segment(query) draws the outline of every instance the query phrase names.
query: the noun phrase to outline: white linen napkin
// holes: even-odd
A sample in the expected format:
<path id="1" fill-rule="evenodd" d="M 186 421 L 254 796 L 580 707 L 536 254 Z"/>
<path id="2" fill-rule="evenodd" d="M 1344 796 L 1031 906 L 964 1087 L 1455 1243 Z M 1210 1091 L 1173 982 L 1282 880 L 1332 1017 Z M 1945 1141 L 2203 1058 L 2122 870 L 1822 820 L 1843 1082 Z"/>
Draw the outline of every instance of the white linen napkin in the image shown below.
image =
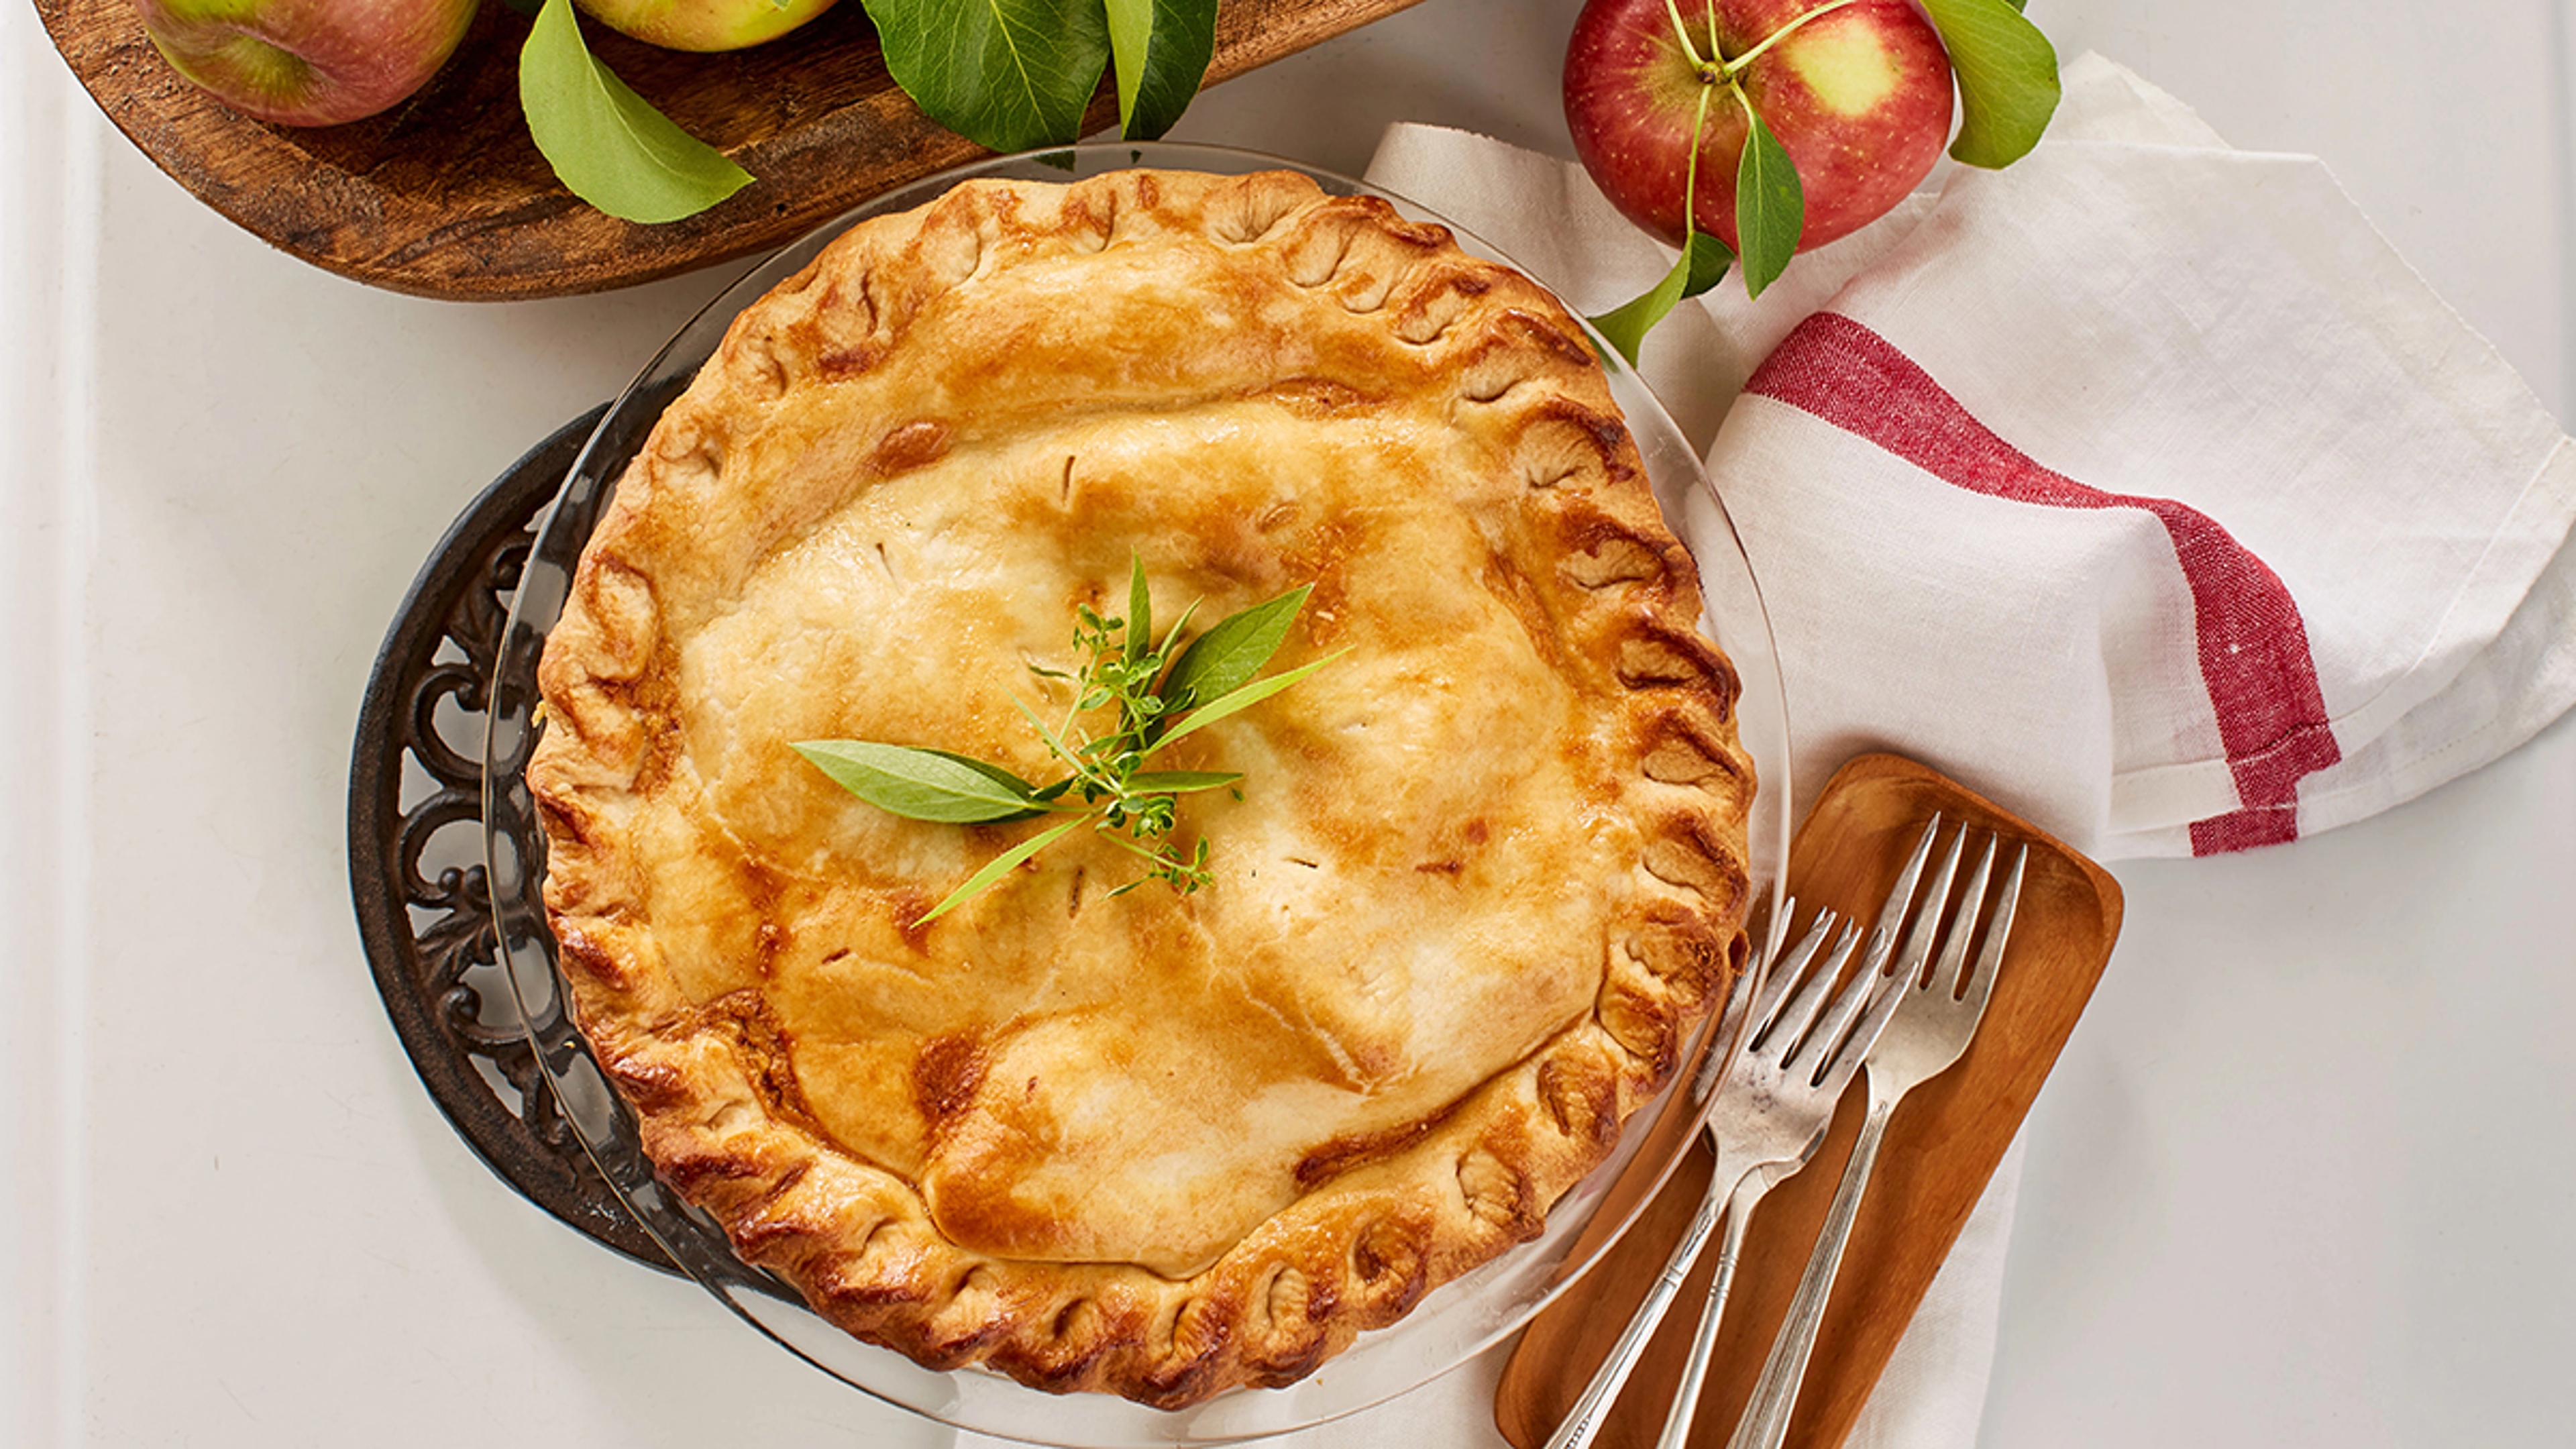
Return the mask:
<path id="1" fill-rule="evenodd" d="M 1640 370 L 1707 459 L 1765 593 L 1787 689 L 1797 793 L 1808 798 L 1843 759 L 1890 748 L 1944 770 L 2098 858 L 2219 853 L 2293 838 L 2370 815 L 2497 758 L 2576 702 L 2576 446 L 2512 372 L 2391 251 L 2313 158 L 2235 152 L 2181 105 L 2108 60 L 2075 60 L 2049 140 L 2000 174 L 1948 168 L 1887 219 L 1798 261 L 1755 303 L 1734 282 L 1680 309 L 1648 340 Z M 1663 273 L 1671 255 L 1620 218 L 1576 165 L 1452 130 L 1403 125 L 1385 137 L 1368 178 L 1461 223 L 1594 314 L 1627 300 Z M 1964 1231 L 1848 1442 L 1856 1449 L 1966 1449 L 1981 1419 L 2018 1168 L 2016 1149 Z M 1292 1448 L 1501 1445 L 1490 1414 L 1500 1350 L 1389 1405 L 1276 1442 Z"/>

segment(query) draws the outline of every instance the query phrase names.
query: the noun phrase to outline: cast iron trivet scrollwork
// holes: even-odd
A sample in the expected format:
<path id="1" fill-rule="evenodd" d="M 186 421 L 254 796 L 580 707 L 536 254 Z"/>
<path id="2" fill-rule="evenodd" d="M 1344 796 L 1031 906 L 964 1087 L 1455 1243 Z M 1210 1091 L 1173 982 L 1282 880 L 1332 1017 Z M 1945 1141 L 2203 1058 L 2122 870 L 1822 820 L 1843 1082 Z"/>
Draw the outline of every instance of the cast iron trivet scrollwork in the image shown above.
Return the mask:
<path id="1" fill-rule="evenodd" d="M 525 1024 L 498 956 L 483 856 L 483 726 L 502 631 L 537 525 L 605 408 L 565 425 L 503 473 L 454 523 L 421 570 L 379 653 L 360 714 L 351 772 L 349 814 L 352 890 L 364 947 L 396 1033 L 433 1098 L 465 1141 L 502 1180 L 564 1222 L 623 1254 L 665 1271 L 678 1271 L 598 1172 L 534 1056 L 528 1035 L 575 1041 L 557 993 L 542 992 L 541 1020 Z"/>

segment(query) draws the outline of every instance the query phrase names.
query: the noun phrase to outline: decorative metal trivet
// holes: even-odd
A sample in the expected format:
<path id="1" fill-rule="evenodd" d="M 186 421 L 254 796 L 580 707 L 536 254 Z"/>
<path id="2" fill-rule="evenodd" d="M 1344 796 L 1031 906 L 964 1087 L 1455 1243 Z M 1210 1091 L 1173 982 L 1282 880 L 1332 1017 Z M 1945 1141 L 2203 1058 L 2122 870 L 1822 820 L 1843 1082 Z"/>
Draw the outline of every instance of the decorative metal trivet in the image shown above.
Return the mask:
<path id="1" fill-rule="evenodd" d="M 359 717 L 350 781 L 349 836 L 353 896 L 364 947 L 394 1028 L 426 1087 L 459 1134 L 492 1170 L 521 1194 L 601 1244 L 663 1271 L 679 1271 L 626 1208 L 589 1156 L 529 1043 L 529 1027 L 548 1040 L 577 1037 L 563 1020 L 559 993 L 532 993 L 537 1022 L 526 1023 L 495 949 L 495 929 L 483 857 L 482 773 L 485 711 L 505 621 L 539 521 L 605 407 L 565 425 L 495 480 L 453 524 L 418 575 L 380 650 Z"/>

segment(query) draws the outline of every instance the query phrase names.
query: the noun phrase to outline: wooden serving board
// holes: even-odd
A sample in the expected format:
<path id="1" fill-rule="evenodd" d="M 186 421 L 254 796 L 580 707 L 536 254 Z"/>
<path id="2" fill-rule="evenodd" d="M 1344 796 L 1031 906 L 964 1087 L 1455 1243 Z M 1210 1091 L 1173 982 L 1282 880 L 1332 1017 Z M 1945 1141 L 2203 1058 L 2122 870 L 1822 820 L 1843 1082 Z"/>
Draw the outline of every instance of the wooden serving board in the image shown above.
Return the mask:
<path id="1" fill-rule="evenodd" d="M 1787 877 L 1801 927 L 1815 906 L 1872 917 L 1924 822 L 1936 811 L 2033 842 L 2018 918 L 1981 1028 L 1958 1065 L 1906 1096 L 1891 1122 L 1825 1315 L 1787 1441 L 1791 1449 L 1838 1449 L 1938 1269 L 1999 1163 L 2097 983 L 2120 930 L 2122 895 L 2101 867 L 1947 778 L 1894 755 L 1856 759 L 1833 777 L 1793 844 Z M 1553 1432 L 1658 1274 L 1705 1191 L 1712 1164 L 1704 1139 L 1625 1238 L 1527 1330 L 1504 1370 L 1496 1400 L 1496 1425 L 1514 1445 L 1534 1449 Z M 1767 1196 L 1753 1218 L 1689 1442 L 1712 1449 L 1727 1445 L 1807 1260 L 1857 1132 L 1867 1093 L 1855 1082 L 1814 1160 Z M 1659 1435 L 1714 1267 L 1714 1250 L 1702 1258 L 1596 1440 L 1603 1449 L 1647 1449 Z"/>
<path id="2" fill-rule="evenodd" d="M 374 287 L 440 298 L 502 301 L 607 290 L 773 249 L 878 193 L 987 153 L 927 119 L 892 83 L 859 0 L 848 0 L 782 39 L 745 51 L 703 56 L 653 49 L 588 21 L 583 32 L 596 56 L 686 130 L 724 151 L 758 179 L 714 208 L 682 221 L 645 227 L 604 216 L 564 191 L 528 136 L 517 97 L 517 59 L 531 21 L 499 0 L 484 3 L 459 51 L 423 91 L 385 114 L 336 127 L 295 129 L 252 120 L 230 110 L 171 70 L 145 36 L 131 0 L 34 0 L 59 52 L 114 124 L 181 185 L 237 224 L 299 258 Z M 1418 2 L 1414 0 L 1224 0 L 1207 84 L 1215 84 Z M 1090 110 L 1089 131 L 1115 124 L 1115 98 L 1105 90 Z"/>

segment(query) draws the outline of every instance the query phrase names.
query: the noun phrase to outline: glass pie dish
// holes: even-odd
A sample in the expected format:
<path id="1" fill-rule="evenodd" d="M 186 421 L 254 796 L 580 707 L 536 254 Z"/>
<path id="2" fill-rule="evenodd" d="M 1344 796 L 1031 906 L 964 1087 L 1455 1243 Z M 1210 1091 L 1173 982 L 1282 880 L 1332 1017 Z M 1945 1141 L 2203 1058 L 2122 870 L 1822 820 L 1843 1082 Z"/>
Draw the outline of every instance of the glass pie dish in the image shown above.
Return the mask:
<path id="1" fill-rule="evenodd" d="M 1397 1323 L 1371 1331 L 1303 1379 L 1284 1387 L 1227 1390 L 1183 1409 L 1163 1410 L 1103 1394 L 1050 1395 L 984 1370 L 935 1371 L 852 1337 L 810 1310 L 793 1288 L 734 1257 L 723 1230 L 658 1180 L 630 1112 L 607 1086 L 568 1020 L 541 893 L 545 841 L 523 773 L 539 734 L 535 671 L 547 633 L 563 610 L 575 566 L 617 482 L 666 408 L 710 357 L 736 314 L 803 267 L 838 233 L 869 216 L 909 209 L 974 176 L 1061 183 L 1132 166 L 1226 174 L 1281 170 L 1300 172 L 1331 194 L 1376 194 L 1410 219 L 1446 224 L 1470 253 L 1506 260 L 1426 209 L 1355 181 L 1253 153 L 1159 144 L 1075 148 L 981 163 L 884 196 L 777 254 L 735 283 L 681 330 L 604 415 L 542 522 L 505 628 L 493 685 L 484 766 L 487 867 L 501 952 L 538 1056 L 583 1143 L 628 1210 L 673 1260 L 741 1317 L 790 1351 L 870 1395 L 959 1428 L 1074 1449 L 1116 1445 L 1225 1443 L 1285 1432 L 1343 1416 L 1422 1385 L 1515 1331 L 1598 1255 L 1663 1184 L 1695 1132 L 1699 1108 L 1670 1090 L 1630 1118 L 1613 1155 L 1554 1204 L 1541 1234 L 1428 1295 Z M 1762 782 L 1749 826 L 1748 858 L 1757 893 L 1776 899 L 1787 834 L 1786 710 L 1759 590 L 1722 504 L 1685 439 L 1639 380 L 1611 357 L 1609 379 L 1667 519 L 1697 559 L 1706 603 L 1702 626 L 1731 658 L 1740 682 L 1738 724 Z M 1718 1013 L 1710 1012 L 1684 1059 L 1691 1064 L 1736 1044 L 1711 1040 Z"/>

